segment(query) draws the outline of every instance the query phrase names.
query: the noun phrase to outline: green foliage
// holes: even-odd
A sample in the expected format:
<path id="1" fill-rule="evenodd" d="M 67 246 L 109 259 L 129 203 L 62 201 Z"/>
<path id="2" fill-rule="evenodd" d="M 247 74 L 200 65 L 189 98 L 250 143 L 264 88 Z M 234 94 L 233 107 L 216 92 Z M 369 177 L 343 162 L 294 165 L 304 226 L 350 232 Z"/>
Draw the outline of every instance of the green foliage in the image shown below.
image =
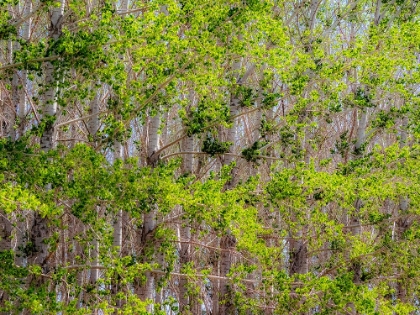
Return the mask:
<path id="1" fill-rule="evenodd" d="M 176 288 L 181 277 L 187 278 L 188 313 L 198 312 L 210 297 L 229 308 L 226 314 L 348 314 L 409 314 L 415 311 L 419 299 L 420 253 L 419 211 L 420 103 L 416 88 L 420 79 L 418 61 L 420 35 L 417 8 L 409 1 L 354 2 L 322 1 L 315 6 L 306 0 L 297 5 L 292 1 L 131 1 L 128 14 L 119 9 L 123 1 L 69 1 L 65 6 L 62 29 L 58 39 L 48 38 L 52 7 L 58 7 L 59 1 L 41 1 L 27 17 L 21 1 L 0 0 L 1 77 L 0 204 L 0 312 L 15 314 L 139 314 L 181 312 Z M 194 159 L 192 176 L 180 176 L 180 161 L 169 158 L 179 154 L 177 147 L 185 135 L 202 144 Z M 153 164 L 147 143 L 153 136 L 151 117 L 161 114 L 159 130 L 162 160 Z M 39 148 L 39 137 L 52 129 L 57 146 L 46 153 Z M 367 114 L 366 138 L 360 147 L 354 149 L 362 110 Z M 46 93 L 53 93 L 59 110 L 56 116 L 44 116 Z M 114 226 L 121 212 L 123 220 L 123 247 L 115 246 Z M 152 302 L 140 294 L 152 277 L 155 285 Z M 41 243 L 48 251 L 46 261 L 39 263 L 35 257 Z M 22 39 L 23 24 L 33 18 L 29 40 Z M 116 143 L 123 144 L 125 160 L 112 151 Z M 293 271 L 294 264 L 307 261 L 307 271 Z M 156 224 L 143 236 L 148 214 Z M 14 107 L 26 98 L 25 116 Z M 36 235 L 33 217 L 45 223 Z M 98 118 L 99 130 L 92 133 L 88 125 Z M 182 244 L 188 244 L 188 259 L 181 258 Z M 235 131 L 236 139 L 222 140 L 227 131 Z M 49 70 L 53 69 L 53 82 L 44 83 Z M 227 295 L 218 297 L 215 291 L 227 287 Z M 97 269 L 100 275 L 95 281 L 88 279 Z M 234 118 L 229 106 L 239 104 Z M 92 108 L 99 98 L 97 118 Z M 252 170 L 243 160 L 254 163 Z"/>
<path id="2" fill-rule="evenodd" d="M 260 149 L 266 145 L 267 143 L 265 142 L 263 142 L 255 141 L 252 146 L 243 150 L 242 151 L 242 155 L 246 161 L 247 160 L 249 162 L 254 162 L 254 163 L 258 161 L 260 153 Z"/>
<path id="3" fill-rule="evenodd" d="M 0 25 L 0 39 L 5 40 L 12 38 L 15 36 L 17 31 L 15 26 L 13 25 Z"/>
<path id="4" fill-rule="evenodd" d="M 226 122 L 228 119 L 228 108 L 224 105 L 219 104 L 216 102 L 205 97 L 199 101 L 198 106 L 191 110 L 189 114 L 182 110 L 179 113 L 180 117 L 184 120 L 184 123 L 187 129 L 187 135 L 190 136 L 202 133 L 203 131 L 216 123 Z"/>
<path id="5" fill-rule="evenodd" d="M 278 101 L 280 97 L 280 94 L 278 93 L 271 93 L 264 95 L 264 98 L 262 102 L 264 107 L 264 108 L 268 108 L 268 109 L 272 108 L 278 104 Z"/>
<path id="6" fill-rule="evenodd" d="M 228 152 L 230 147 L 233 143 L 219 141 L 219 140 L 210 136 L 207 136 L 203 143 L 202 151 L 210 155 L 210 156 L 214 156 L 219 154 L 223 154 Z"/>
<path id="7" fill-rule="evenodd" d="M 340 139 L 338 140 L 336 140 L 335 149 L 330 153 L 339 153 L 343 157 L 347 154 L 350 148 L 350 145 L 348 141 L 348 131 L 346 131 L 341 134 L 340 135 Z"/>

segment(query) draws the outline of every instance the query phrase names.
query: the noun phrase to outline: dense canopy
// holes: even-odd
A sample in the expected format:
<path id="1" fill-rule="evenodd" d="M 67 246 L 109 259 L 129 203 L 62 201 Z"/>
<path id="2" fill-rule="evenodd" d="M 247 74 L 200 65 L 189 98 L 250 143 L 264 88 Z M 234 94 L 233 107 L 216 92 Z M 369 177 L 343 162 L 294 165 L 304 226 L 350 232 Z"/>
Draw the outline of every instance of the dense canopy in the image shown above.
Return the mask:
<path id="1" fill-rule="evenodd" d="M 245 314 L 418 314 L 420 297 L 420 5 L 417 0 L 193 0 L 1 0 L 0 5 L 0 314 Z"/>

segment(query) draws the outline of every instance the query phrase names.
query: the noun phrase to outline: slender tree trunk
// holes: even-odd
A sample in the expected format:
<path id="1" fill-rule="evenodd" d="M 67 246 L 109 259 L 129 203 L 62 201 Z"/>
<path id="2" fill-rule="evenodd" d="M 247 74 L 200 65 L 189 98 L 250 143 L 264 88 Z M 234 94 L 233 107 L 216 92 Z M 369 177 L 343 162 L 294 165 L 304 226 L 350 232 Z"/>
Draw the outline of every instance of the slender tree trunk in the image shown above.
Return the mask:
<path id="1" fill-rule="evenodd" d="M 15 108 L 16 102 L 18 95 L 17 86 L 18 82 L 14 79 L 17 77 L 16 71 L 14 71 L 12 82 L 8 81 L 10 82 L 12 87 L 11 91 L 12 95 L 11 96 L 12 104 L 7 104 L 6 101 L 3 105 L 4 107 L 5 119 L 1 121 L 1 125 L 2 131 L 1 135 L 7 137 L 7 136 L 11 138 L 11 140 L 15 140 L 15 133 L 13 127 L 15 123 Z M 4 212 L 0 210 L 0 251 L 6 251 L 11 249 L 12 225 L 10 221 L 10 217 Z M 10 39 L 7 42 L 7 59 L 8 64 L 13 64 L 13 43 Z"/>
<path id="2" fill-rule="evenodd" d="M 366 109 L 358 109 L 359 114 L 358 125 L 357 129 L 356 140 L 354 147 L 354 158 L 361 157 L 363 154 L 363 147 L 365 143 L 366 139 L 367 115 Z M 360 235 L 362 231 L 361 223 L 359 218 L 360 210 L 363 206 L 363 201 L 357 197 L 354 206 L 354 213 L 350 215 L 349 221 L 350 229 L 352 236 L 356 237 Z M 362 279 L 362 268 L 361 261 L 356 260 L 350 263 L 350 269 L 353 273 L 353 281 L 356 285 L 361 283 Z M 349 306 L 352 311 L 352 314 L 357 314 L 357 312 L 354 303 L 349 303 Z"/>
<path id="3" fill-rule="evenodd" d="M 368 118 L 367 109 L 365 108 L 358 108 L 358 125 L 356 135 L 356 141 L 354 147 L 354 158 L 361 158 L 364 154 L 364 148 L 366 140 L 366 131 Z M 351 226 L 350 231 L 353 236 L 357 237 L 362 233 L 362 229 L 359 217 L 360 213 L 360 210 L 363 206 L 363 201 L 357 196 L 354 206 L 354 213 L 350 216 L 349 225 Z M 353 272 L 353 282 L 356 284 L 360 284 L 362 280 L 362 267 L 360 261 L 351 262 L 351 269 Z M 380 13 L 381 0 L 376 0 L 376 8 L 375 12 L 374 21 L 375 26 L 378 26 L 381 18 Z M 354 38 L 355 36 L 355 30 L 352 24 L 351 33 L 351 37 Z M 350 306 L 353 311 L 353 313 L 357 313 L 352 302 Z"/>
<path id="4" fill-rule="evenodd" d="M 73 240 L 74 252 L 72 262 L 74 264 L 80 264 L 80 256 L 83 252 L 83 249 L 79 241 L 74 240 L 74 236 L 78 234 L 85 234 L 85 226 L 78 224 L 77 220 L 73 216 L 72 226 L 76 227 L 77 232 L 72 235 Z M 83 288 L 89 280 L 88 272 L 90 272 L 89 270 L 85 270 L 81 269 L 77 274 L 76 280 L 78 288 Z M 77 298 L 78 302 L 77 303 L 77 308 L 81 308 L 85 306 L 84 303 L 86 295 L 84 290 L 80 290 L 80 292 Z"/>
<path id="5" fill-rule="evenodd" d="M 40 140 L 41 150 L 48 151 L 54 147 L 54 129 L 53 122 L 49 120 L 57 114 L 57 102 L 58 82 L 56 78 L 56 72 L 57 70 L 51 62 L 46 62 L 45 71 L 45 85 L 47 89 L 44 95 L 44 104 L 43 117 L 49 121 L 46 125 Z M 51 233 L 49 226 L 48 228 L 49 221 L 46 217 L 42 217 L 39 213 L 35 213 L 34 224 L 32 230 L 32 238 L 35 250 L 31 258 L 31 262 L 42 266 L 46 272 L 51 265 L 50 261 L 50 256 L 48 244 L 44 241 L 50 237 Z M 61 32 L 64 13 L 65 0 L 60 0 L 51 10 L 51 16 L 49 32 L 49 37 L 55 41 L 61 36 Z"/>
<path id="6" fill-rule="evenodd" d="M 183 156 L 182 167 L 181 165 L 183 174 L 184 173 L 191 174 L 194 172 L 194 159 L 195 161 L 193 154 L 184 154 Z M 184 153 L 185 152 L 193 152 L 194 150 L 194 140 L 193 136 L 189 136 L 191 137 L 186 137 L 183 141 L 182 145 Z"/>
<path id="7" fill-rule="evenodd" d="M 412 224 L 412 219 L 408 216 L 409 205 L 409 201 L 407 197 L 401 196 L 399 202 L 399 209 L 397 217 L 399 217 L 395 223 L 396 227 L 396 234 L 397 241 L 403 240 L 405 232 L 409 229 Z M 403 278 L 397 279 L 396 295 L 398 299 L 402 302 L 407 302 L 407 288 Z M 407 145 L 408 131 L 407 133 L 408 123 L 408 117 L 404 117 L 402 123 L 399 144 L 401 149 Z"/>
<path id="8" fill-rule="evenodd" d="M 96 92 L 95 90 L 95 96 L 90 106 L 89 113 L 91 116 L 88 122 L 88 129 L 89 133 L 92 138 L 94 144 L 96 141 L 96 135 L 99 129 L 100 123 L 99 118 L 100 106 L 101 94 L 98 89 Z M 98 82 L 98 87 L 100 83 L 101 82 Z"/>
<path id="9" fill-rule="evenodd" d="M 50 117 L 55 117 L 57 110 L 57 104 L 58 82 L 56 78 L 56 74 L 57 70 L 51 62 L 46 62 L 45 71 L 45 84 L 47 88 L 44 98 L 45 103 L 43 113 L 44 119 Z M 65 0 L 56 1 L 57 6 L 54 6 L 51 12 L 51 22 L 49 30 L 49 37 L 55 41 L 57 41 L 61 35 L 62 25 L 64 14 Z M 54 128 L 52 123 L 48 123 L 41 137 L 41 149 L 47 151 L 53 148 L 54 142 Z"/>
<path id="10" fill-rule="evenodd" d="M 95 91 L 95 96 L 90 105 L 89 114 L 92 115 L 89 120 L 87 125 L 89 134 L 92 138 L 94 146 L 96 143 L 96 136 L 99 129 L 100 124 L 99 117 L 100 106 L 101 94 L 99 89 Z M 91 263 L 94 267 L 100 265 L 100 239 L 98 239 L 98 236 L 95 232 L 92 242 L 91 246 L 92 246 L 90 253 Z M 91 285 L 95 288 L 97 287 L 97 283 L 99 279 L 99 268 L 91 268 L 90 271 L 90 276 L 89 280 Z M 96 206 L 96 212 L 99 217 L 99 207 Z M 94 309 L 93 312 L 94 314 L 98 314 L 98 309 Z M 100 82 L 97 82 L 95 88 L 100 86 Z"/>
<path id="11" fill-rule="evenodd" d="M 240 100 L 236 92 L 231 94 L 230 103 L 230 116 L 233 120 L 232 127 L 227 130 L 226 142 L 227 141 L 231 143 L 228 153 L 231 153 L 224 156 L 223 163 L 225 165 L 230 165 L 234 160 L 234 155 L 237 132 L 237 120 L 233 118 L 239 113 L 240 107 Z M 220 257 L 220 276 L 226 277 L 230 271 L 233 259 L 232 252 L 236 244 L 236 240 L 229 229 L 225 233 L 221 238 L 220 243 L 221 252 Z M 226 280 L 222 281 L 218 281 L 217 286 L 219 289 L 219 315 L 226 315 L 232 312 L 231 308 L 232 306 L 231 299 L 228 294 L 230 287 Z M 225 189 L 232 189 L 236 184 L 238 180 L 238 168 L 236 164 L 231 171 L 231 179 L 225 184 Z M 237 85 L 242 85 L 246 79 L 238 75 L 241 68 L 241 61 L 236 61 L 233 65 L 232 69 L 237 80 Z"/>
<path id="12" fill-rule="evenodd" d="M 11 249 L 11 245 L 12 225 L 9 216 L 4 213 L 0 213 L 0 251 L 7 251 Z"/>
<path id="13" fill-rule="evenodd" d="M 191 261 L 191 247 L 190 243 L 191 237 L 191 233 L 188 220 L 187 220 L 178 225 L 180 246 L 179 245 L 179 250 L 180 270 L 186 264 Z M 193 297 L 189 296 L 187 288 L 188 284 L 188 281 L 186 277 L 179 277 L 179 306 L 181 313 L 191 312 L 193 307 Z M 191 153 L 183 155 L 183 158 L 181 168 L 182 173 L 190 175 L 194 173 L 194 168 L 195 158 Z M 182 140 L 182 151 L 187 152 L 194 152 L 194 137 L 190 136 Z M 190 108 L 194 106 L 194 96 L 193 91 L 190 91 L 188 98 Z"/>
<path id="14" fill-rule="evenodd" d="M 31 212 L 26 209 L 22 209 L 22 216 L 18 213 L 16 216 L 16 226 L 15 230 L 16 244 L 16 249 L 15 262 L 17 266 L 24 266 L 26 262 L 26 254 L 22 249 L 27 245 L 27 231 L 26 227 L 28 222 L 32 216 Z M 27 91 L 28 79 L 28 71 L 24 69 L 21 73 L 19 80 L 22 87 L 19 91 L 19 100 L 17 104 L 17 114 L 19 121 L 17 132 L 15 135 L 16 139 L 24 134 L 26 126 L 27 102 L 27 97 L 28 89 Z M 30 30 L 32 22 L 31 17 L 22 24 L 22 38 L 24 41 L 28 41 L 30 37 Z M 32 10 L 32 1 L 26 1 L 24 8 L 24 16 L 28 16 Z"/>
<path id="15" fill-rule="evenodd" d="M 17 115 L 16 117 L 16 110 L 19 106 L 20 95 L 19 86 L 19 78 L 18 71 L 14 70 L 11 87 L 11 92 L 12 106 L 10 106 L 9 111 L 9 116 L 7 119 L 8 123 L 7 134 L 10 138 L 12 141 L 17 140 L 17 133 L 15 127 Z M 16 49 L 18 45 L 15 42 L 13 45 L 13 50 L 18 50 Z"/>
<path id="16" fill-rule="evenodd" d="M 22 88 L 20 92 L 20 96 L 18 108 L 17 113 L 19 120 L 18 131 L 19 137 L 23 135 L 25 131 L 26 123 L 27 92 L 28 76 L 28 71 L 24 69 L 21 72 L 20 80 L 20 84 Z M 32 22 L 31 17 L 22 24 L 22 39 L 27 42 L 30 38 L 30 30 Z M 24 16 L 28 16 L 32 10 L 32 1 L 25 1 Z"/>
<path id="17" fill-rule="evenodd" d="M 121 254 L 122 242 L 122 219 L 123 215 L 122 210 L 118 210 L 114 224 L 113 244 L 113 246 L 117 248 L 117 253 L 120 254 Z"/>
<path id="18" fill-rule="evenodd" d="M 183 266 L 191 261 L 191 246 L 189 242 L 191 239 L 191 233 L 188 220 L 180 224 L 178 228 L 180 232 L 180 250 L 179 255 L 180 265 L 181 269 Z M 182 314 L 187 314 L 187 310 L 192 311 L 193 305 L 193 297 L 189 295 L 187 290 L 188 284 L 188 279 L 185 277 L 180 277 L 179 282 L 179 304 L 180 310 Z M 185 154 L 182 163 L 182 172 L 188 174 L 192 174 L 194 169 L 194 158 L 192 154 Z M 183 151 L 188 152 L 192 152 L 194 148 L 194 139 L 192 136 L 184 139 L 183 142 Z M 191 103 L 192 101 L 190 96 Z"/>
<path id="19" fill-rule="evenodd" d="M 1 105 L 5 106 L 2 108 L 4 115 L 3 119 L 0 122 L 1 131 L 0 136 L 5 137 L 9 137 L 11 141 L 16 140 L 16 133 L 14 127 L 16 119 L 16 104 L 18 104 L 18 91 L 17 70 L 14 70 L 12 80 L 8 80 L 7 83 L 11 84 L 11 104 L 7 104 L 10 102 L 5 102 Z M 0 210 L 0 251 L 10 251 L 12 248 L 12 240 L 13 228 L 11 220 L 11 216 L 2 210 Z M 6 61 L 9 65 L 13 63 L 13 50 L 15 45 L 12 40 L 8 40 L 6 50 Z M 0 289 L 0 305 L 4 305 L 9 298 L 9 295 Z M 13 10 L 11 10 L 12 14 L 13 17 Z M 7 314 L 2 312 L 1 314 Z"/>
<path id="20" fill-rule="evenodd" d="M 99 246 L 100 246 L 99 242 L 97 238 L 94 238 L 93 242 L 92 240 L 91 259 L 91 264 L 94 266 L 98 266 L 99 264 L 99 250 L 100 250 Z M 99 278 L 99 269 L 95 268 L 92 268 L 90 274 L 90 282 L 94 285 L 96 284 Z"/>
<path id="21" fill-rule="evenodd" d="M 299 274 L 304 274 L 308 272 L 308 264 L 307 249 L 306 240 L 304 236 L 304 229 L 299 231 L 290 241 L 290 269 L 289 271 L 290 275 Z"/>
<path id="22" fill-rule="evenodd" d="M 362 109 L 360 112 L 360 116 L 358 124 L 356 142 L 354 147 L 354 151 L 355 157 L 361 157 L 363 154 L 363 147 L 365 144 L 366 139 L 367 117 L 367 111 Z M 351 233 L 353 236 L 357 236 L 361 234 L 361 226 L 359 216 L 360 210 L 363 206 L 363 201 L 359 198 L 357 198 L 354 205 L 355 208 L 354 213 L 350 218 Z M 357 284 L 361 282 L 362 271 L 361 270 L 361 263 L 359 262 L 352 263 L 353 277 L 353 282 Z"/>
<path id="23" fill-rule="evenodd" d="M 118 257 L 122 256 L 121 255 L 123 242 L 123 213 L 121 209 L 117 211 L 117 213 L 113 225 L 113 246 L 116 250 Z M 120 142 L 116 142 L 115 145 L 114 159 L 123 159 L 123 148 Z M 118 293 L 119 287 L 119 279 L 114 279 L 114 281 L 112 284 L 112 292 L 114 296 Z M 116 306 L 121 308 L 122 301 L 118 299 L 116 301 Z"/>
<path id="24" fill-rule="evenodd" d="M 360 157 L 362 154 L 363 147 L 365 143 L 366 139 L 367 118 L 367 110 L 359 110 L 359 120 L 358 124 L 356 141 L 354 149 L 355 153 L 354 151 L 356 157 Z"/>
<path id="25" fill-rule="evenodd" d="M 7 82 L 11 84 L 11 96 L 10 98 L 12 102 L 8 107 L 6 111 L 6 122 L 5 126 L 6 136 L 10 137 L 13 142 L 17 139 L 15 126 L 17 117 L 16 115 L 19 105 L 20 94 L 19 91 L 19 75 L 17 69 L 13 69 L 13 73 L 11 82 Z M 13 64 L 13 54 L 17 51 L 19 47 L 19 43 L 10 39 L 7 42 L 6 54 L 7 54 L 6 60 L 9 64 Z M 18 15 L 19 9 L 19 5 L 17 2 L 14 7 L 10 6 L 9 11 L 13 20 Z"/>
<path id="26" fill-rule="evenodd" d="M 290 240 L 289 244 L 290 254 L 290 267 L 289 271 L 290 275 L 297 274 L 306 274 L 309 270 L 307 241 L 305 237 L 307 230 L 307 226 L 304 225 Z M 308 42 L 306 47 L 309 53 L 313 51 L 312 36 L 316 21 L 316 15 L 320 0 L 311 0 L 309 7 L 309 23 L 308 27 L 310 33 Z M 302 150 L 305 152 L 303 160 L 306 164 L 310 163 L 311 150 L 310 145 L 311 134 L 308 127 L 305 127 L 304 133 L 304 137 L 302 140 Z M 314 76 L 314 72 L 310 69 L 307 69 L 308 75 L 311 80 Z M 308 117 L 306 113 L 305 115 L 306 119 Z"/>
<path id="27" fill-rule="evenodd" d="M 123 215 L 122 210 L 118 210 L 114 224 L 113 245 L 118 248 L 118 253 L 121 254 L 122 247 L 123 221 Z M 114 146 L 114 160 L 120 159 L 124 158 L 123 148 L 123 144 L 117 141 Z M 123 17 L 125 16 L 129 6 L 129 0 L 123 0 L 120 2 L 120 6 L 121 16 Z M 125 57 L 122 55 L 120 55 L 120 59 L 122 59 Z M 97 111 L 99 114 L 99 107 Z"/>
<path id="28" fill-rule="evenodd" d="M 123 213 L 121 209 L 116 211 L 117 213 L 114 219 L 113 228 L 113 245 L 117 252 L 118 256 L 121 256 L 123 243 Z M 121 142 L 117 141 L 114 146 L 114 161 L 118 159 L 123 159 L 124 157 L 123 151 L 123 147 Z M 128 10 L 129 2 L 128 0 L 122 0 L 120 4 L 120 9 L 123 17 L 125 16 L 125 12 Z M 119 279 L 114 279 L 114 283 L 112 283 L 112 292 L 114 296 L 118 293 L 119 287 Z M 122 301 L 117 298 L 116 303 L 116 307 L 121 307 Z M 122 59 L 125 57 L 123 55 L 119 55 L 120 59 Z M 99 107 L 97 110 L 99 114 Z"/>
<path id="29" fill-rule="evenodd" d="M 160 115 L 158 111 L 155 116 L 151 118 L 149 123 L 148 130 L 148 140 L 147 147 L 148 165 L 154 167 L 158 161 L 158 157 L 155 153 L 158 151 L 159 135 L 158 133 L 160 124 Z M 143 227 L 142 231 L 141 242 L 143 247 L 150 246 L 149 242 L 150 242 L 153 233 L 157 225 L 157 219 L 156 219 L 158 210 L 156 205 L 151 205 L 148 212 L 144 213 L 143 220 Z M 155 280 L 154 275 L 148 271 L 146 274 L 146 283 L 141 287 L 139 292 L 140 298 L 144 300 L 148 299 L 153 301 L 154 296 Z M 149 312 L 153 312 L 153 306 L 149 304 L 147 308 Z"/>

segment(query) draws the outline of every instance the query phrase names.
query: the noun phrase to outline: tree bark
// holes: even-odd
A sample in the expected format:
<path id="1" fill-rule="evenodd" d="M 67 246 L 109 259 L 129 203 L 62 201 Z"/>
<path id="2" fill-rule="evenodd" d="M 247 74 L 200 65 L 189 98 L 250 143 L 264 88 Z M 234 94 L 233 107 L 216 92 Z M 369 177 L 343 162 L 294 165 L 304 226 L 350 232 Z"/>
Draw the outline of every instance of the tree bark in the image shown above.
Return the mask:
<path id="1" fill-rule="evenodd" d="M 399 209 L 397 217 L 399 217 L 395 223 L 396 227 L 396 235 L 397 241 L 403 241 L 405 232 L 409 229 L 412 224 L 412 218 L 408 215 L 409 205 L 409 200 L 406 196 L 401 196 L 399 202 Z M 407 302 L 407 285 L 403 277 L 397 280 L 396 295 L 398 299 L 402 302 Z M 400 148 L 404 148 L 407 144 L 408 132 L 407 133 L 408 123 L 408 118 L 407 116 L 403 118 L 400 135 L 399 144 Z"/>
<path id="2" fill-rule="evenodd" d="M 19 103 L 17 111 L 17 115 L 19 119 L 18 132 L 20 138 L 24 134 L 26 126 L 27 101 L 27 97 L 28 89 L 27 91 L 28 77 L 28 72 L 25 68 L 21 72 L 20 80 L 20 84 L 22 87 L 20 94 Z M 32 18 L 28 18 L 22 25 L 22 39 L 25 41 L 29 41 L 30 37 L 30 30 L 32 22 Z M 32 10 L 32 1 L 25 1 L 24 12 L 24 16 L 29 16 Z"/>
<path id="3" fill-rule="evenodd" d="M 87 125 L 89 134 L 92 138 L 92 142 L 96 147 L 97 139 L 97 133 L 99 129 L 100 124 L 99 117 L 101 94 L 99 88 L 101 82 L 97 82 L 94 87 L 96 89 L 95 96 L 90 105 L 89 114 L 92 115 L 89 120 Z M 98 239 L 97 233 L 95 233 L 92 240 L 90 254 L 91 262 L 93 266 L 100 266 L 100 239 Z M 90 271 L 90 276 L 89 280 L 91 285 L 95 288 L 97 288 L 97 283 L 99 279 L 99 269 L 93 267 Z M 97 214 L 99 217 L 99 207 L 95 205 Z M 94 314 L 98 313 L 98 309 L 93 309 Z"/>
<path id="4" fill-rule="evenodd" d="M 232 117 L 232 127 L 227 130 L 226 141 L 231 142 L 229 149 L 229 155 L 225 155 L 223 161 L 223 165 L 230 165 L 234 160 L 234 156 L 236 140 L 237 132 L 237 121 L 234 117 L 239 113 L 240 100 L 236 92 L 231 94 L 229 110 L 230 110 L 230 117 Z M 236 244 L 236 239 L 231 233 L 231 232 L 228 226 L 227 230 L 221 238 L 220 243 L 221 252 L 220 257 L 220 276 L 227 277 L 231 267 L 233 256 L 231 255 L 231 251 Z M 220 294 L 218 298 L 219 304 L 219 315 L 225 315 L 232 312 L 231 308 L 232 306 L 231 299 L 229 296 L 230 285 L 225 281 L 220 281 L 214 286 L 219 289 L 217 290 Z M 240 60 L 233 63 L 232 70 L 234 75 L 237 79 L 236 82 L 238 86 L 242 85 L 245 82 L 246 78 L 240 76 L 239 73 L 242 65 Z M 225 185 L 226 190 L 231 189 L 235 186 L 238 180 L 238 167 L 236 164 L 231 171 L 231 177 Z M 214 298 L 217 298 L 216 293 Z"/>
<path id="5" fill-rule="evenodd" d="M 187 219 L 178 224 L 180 247 L 179 245 L 179 259 L 180 269 L 182 269 L 184 265 L 191 262 L 191 246 L 189 242 L 191 241 L 191 234 L 188 219 Z M 193 297 L 188 294 L 188 279 L 185 277 L 179 277 L 179 306 L 181 313 L 185 313 L 193 311 L 194 304 Z M 195 159 L 193 154 L 189 153 L 182 156 L 183 158 L 181 168 L 182 173 L 190 175 L 194 174 L 194 169 Z M 194 152 L 194 136 L 189 136 L 182 140 L 182 151 L 187 152 Z M 194 92 L 190 90 L 188 97 L 190 108 L 194 106 Z"/>
<path id="6" fill-rule="evenodd" d="M 15 110 L 14 108 L 17 103 L 18 95 L 17 85 L 18 83 L 16 79 L 17 77 L 17 71 L 15 70 L 13 74 L 12 82 L 7 82 L 11 84 L 11 104 L 3 100 L 4 119 L 2 120 L 0 125 L 1 131 L 1 136 L 6 137 L 10 137 L 12 141 L 15 140 L 15 135 L 14 126 L 16 117 L 15 116 Z M 8 216 L 4 211 L 0 211 L 0 251 L 6 251 L 11 249 L 12 225 Z M 6 60 L 9 64 L 13 64 L 13 41 L 8 40 L 6 50 Z"/>
<path id="7" fill-rule="evenodd" d="M 40 213 L 35 213 L 35 217 L 31 235 L 35 250 L 31 258 L 31 262 L 42 266 L 45 272 L 47 272 L 51 265 L 50 259 L 51 257 L 48 244 L 44 242 L 51 236 L 49 221 L 46 217 L 41 217 Z M 45 71 L 45 85 L 47 89 L 44 95 L 44 104 L 43 117 L 48 120 L 51 117 L 55 117 L 57 112 L 57 104 L 58 82 L 56 78 L 56 72 L 57 70 L 51 62 L 46 62 Z M 54 6 L 51 10 L 51 16 L 49 32 L 49 36 L 53 41 L 57 41 L 61 35 L 62 26 L 64 14 L 65 0 L 61 0 L 56 2 L 59 6 Z M 46 125 L 40 140 L 41 148 L 42 150 L 47 151 L 52 150 L 55 144 L 54 137 L 54 126 L 52 121 L 49 121 Z M 50 189 L 51 185 L 48 185 L 47 189 Z"/>
<path id="8" fill-rule="evenodd" d="M 122 252 L 123 240 L 123 213 L 121 209 L 117 211 L 113 225 L 113 246 L 117 253 L 118 257 L 120 257 Z M 120 142 L 116 142 L 115 145 L 114 160 L 123 158 L 122 146 Z M 112 284 L 112 292 L 114 296 L 118 293 L 119 287 L 119 279 L 114 279 L 114 281 Z M 116 307 L 121 307 L 122 303 L 121 299 L 116 299 Z"/>
<path id="9" fill-rule="evenodd" d="M 18 122 L 17 130 L 14 131 L 14 140 L 16 140 L 24 135 L 26 126 L 27 100 L 28 70 L 22 69 L 19 78 L 17 70 L 15 70 L 14 78 L 18 76 L 18 82 L 23 88 L 14 90 L 19 94 L 12 98 L 17 101 L 13 107 L 17 106 L 17 111 Z M 22 213 L 18 213 L 14 216 L 16 220 L 16 227 L 13 232 L 16 238 L 16 247 L 15 264 L 18 266 L 24 266 L 26 263 L 26 255 L 24 250 L 21 250 L 26 247 L 27 241 L 27 231 L 26 227 L 31 219 L 32 215 L 27 209 L 21 209 Z M 30 37 L 30 30 L 32 19 L 30 18 L 23 23 L 21 29 L 23 41 L 28 41 Z M 26 1 L 25 3 L 23 12 L 24 16 L 30 15 L 32 8 L 32 1 Z"/>
<path id="10" fill-rule="evenodd" d="M 158 133 L 160 124 L 160 114 L 158 111 L 150 120 L 148 127 L 147 158 L 148 165 L 152 167 L 156 166 L 158 161 L 158 157 L 155 153 L 158 151 L 159 137 Z M 144 213 L 143 218 L 143 225 L 141 239 L 142 247 L 144 248 L 150 245 L 152 235 L 157 225 L 157 211 L 158 213 L 157 205 L 152 204 L 148 212 Z M 151 272 L 146 272 L 146 283 L 140 288 L 139 295 L 142 300 L 154 300 L 155 278 Z M 153 304 L 149 304 L 147 308 L 148 312 L 153 312 Z"/>
<path id="11" fill-rule="evenodd" d="M 359 109 L 359 114 L 360 114 L 357 131 L 356 142 L 354 148 L 354 153 L 355 157 L 359 157 L 363 156 L 363 147 L 365 144 L 366 139 L 367 117 L 367 109 Z M 349 230 L 351 230 L 351 235 L 358 237 L 361 233 L 361 226 L 359 216 L 360 210 L 363 206 L 363 202 L 358 196 L 354 204 L 354 214 L 351 215 L 349 225 L 353 227 Z M 362 274 L 361 265 L 360 261 L 352 262 L 353 280 L 354 283 L 359 284 L 361 281 Z"/>

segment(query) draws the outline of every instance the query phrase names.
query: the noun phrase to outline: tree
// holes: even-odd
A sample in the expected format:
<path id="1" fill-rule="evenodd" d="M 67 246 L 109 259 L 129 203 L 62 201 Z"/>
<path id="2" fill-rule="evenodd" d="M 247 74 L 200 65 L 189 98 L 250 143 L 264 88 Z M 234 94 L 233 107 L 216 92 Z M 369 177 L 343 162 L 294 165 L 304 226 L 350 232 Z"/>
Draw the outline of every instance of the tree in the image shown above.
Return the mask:
<path id="1" fill-rule="evenodd" d="M 418 192 L 419 188 L 418 65 L 420 32 L 417 1 L 354 0 L 337 2 L 322 0 L 300 1 L 124 1 L 117 3 L 110 1 L 1 1 L 0 2 L 0 90 L 1 96 L 0 189 L 0 312 L 7 314 L 100 314 L 414 314 L 419 297 Z"/>

